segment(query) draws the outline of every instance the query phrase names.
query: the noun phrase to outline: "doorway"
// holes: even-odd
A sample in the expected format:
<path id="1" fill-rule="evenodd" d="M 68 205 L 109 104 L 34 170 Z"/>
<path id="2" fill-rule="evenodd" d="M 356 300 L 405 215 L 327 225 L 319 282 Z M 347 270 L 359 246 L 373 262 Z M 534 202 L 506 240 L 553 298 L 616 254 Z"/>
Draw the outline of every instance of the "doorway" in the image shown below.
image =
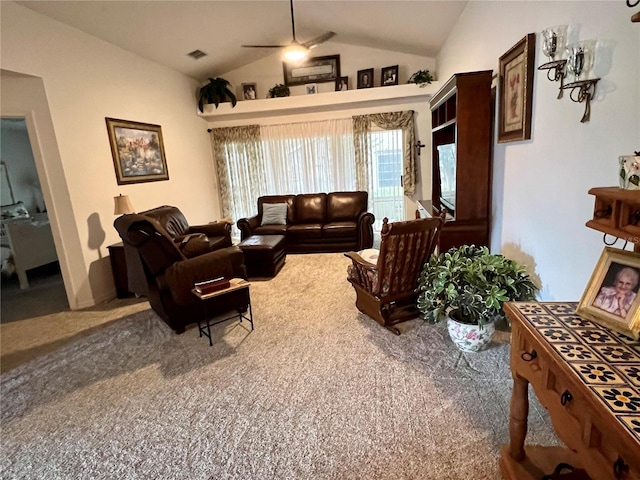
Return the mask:
<path id="1" fill-rule="evenodd" d="M 1 223 L 1 253 L 2 323 L 24 319 L 70 309 L 68 303 L 39 177 L 37 171 L 25 118 L 17 117 L 1 117 L 0 121 L 1 195 L 2 216 Z"/>

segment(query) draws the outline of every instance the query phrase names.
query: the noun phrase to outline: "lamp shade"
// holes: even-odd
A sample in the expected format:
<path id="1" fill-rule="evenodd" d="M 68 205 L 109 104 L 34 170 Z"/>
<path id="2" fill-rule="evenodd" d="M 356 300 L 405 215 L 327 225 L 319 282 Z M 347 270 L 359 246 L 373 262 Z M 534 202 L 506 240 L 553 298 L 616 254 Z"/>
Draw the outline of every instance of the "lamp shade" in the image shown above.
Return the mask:
<path id="1" fill-rule="evenodd" d="M 130 214 L 135 212 L 134 211 L 133 207 L 129 199 L 128 195 L 121 195 L 114 197 L 114 215 Z"/>

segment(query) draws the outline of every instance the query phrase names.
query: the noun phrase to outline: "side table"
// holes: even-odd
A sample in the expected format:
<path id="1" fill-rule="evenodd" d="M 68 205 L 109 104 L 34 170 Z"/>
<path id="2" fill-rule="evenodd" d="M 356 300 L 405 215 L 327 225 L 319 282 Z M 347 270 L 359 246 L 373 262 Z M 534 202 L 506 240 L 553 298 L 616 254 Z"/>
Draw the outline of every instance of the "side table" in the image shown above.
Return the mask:
<path id="1" fill-rule="evenodd" d="M 250 294 L 250 282 L 240 278 L 232 278 L 230 281 L 230 286 L 224 289 L 212 293 L 202 294 L 193 289 L 192 292 L 201 300 L 206 300 L 214 297 L 226 295 L 232 292 L 242 289 L 246 289 L 248 301 L 248 317 L 245 312 L 241 312 L 239 311 L 235 314 L 212 322 L 206 312 L 206 303 L 203 301 L 203 307 L 205 310 L 205 322 L 198 321 L 199 337 L 206 336 L 209 340 L 210 346 L 213 346 L 211 331 L 211 327 L 229 320 L 237 318 L 241 321 L 246 320 L 251 324 L 251 331 L 253 331 L 254 327 Z"/>
<path id="2" fill-rule="evenodd" d="M 106 247 L 108 248 L 111 264 L 112 272 L 116 289 L 117 298 L 127 298 L 133 295 L 128 288 L 128 278 L 125 254 L 123 243 L 121 242 Z"/>

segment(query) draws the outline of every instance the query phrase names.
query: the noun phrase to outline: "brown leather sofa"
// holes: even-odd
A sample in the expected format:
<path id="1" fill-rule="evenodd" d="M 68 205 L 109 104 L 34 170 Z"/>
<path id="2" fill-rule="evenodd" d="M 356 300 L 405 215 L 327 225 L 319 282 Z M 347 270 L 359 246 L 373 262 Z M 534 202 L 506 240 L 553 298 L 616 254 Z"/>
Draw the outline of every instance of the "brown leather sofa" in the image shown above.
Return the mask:
<path id="1" fill-rule="evenodd" d="M 177 207 L 165 205 L 137 213 L 157 221 L 163 229 L 172 239 L 182 254 L 187 258 L 192 258 L 213 251 L 232 246 L 231 231 L 231 223 L 223 221 L 204 225 L 193 226 L 189 224 L 184 215 Z M 127 265 L 129 291 L 141 295 L 148 295 L 148 286 L 139 257 L 131 253 L 131 249 L 125 244 L 125 254 Z"/>
<path id="2" fill-rule="evenodd" d="M 189 324 L 234 310 L 245 312 L 249 304 L 248 289 L 243 289 L 204 300 L 197 298 L 192 292 L 195 283 L 223 277 L 228 278 L 247 278 L 243 252 L 236 246 L 216 250 L 191 258 L 186 258 L 172 238 L 159 223 L 150 217 L 138 214 L 132 214 L 119 217 L 113 223 L 123 241 L 127 256 L 135 256 L 139 260 L 146 284 L 147 296 L 152 309 L 177 333 L 182 333 Z"/>
<path id="3" fill-rule="evenodd" d="M 363 190 L 353 192 L 340 192 L 258 197 L 258 214 L 252 217 L 238 220 L 237 225 L 241 232 L 242 240 L 253 235 L 285 235 L 287 253 L 331 252 L 356 251 L 371 247 L 373 243 L 373 225 L 375 218 L 373 214 L 367 211 L 368 203 L 368 193 Z M 264 215 L 268 204 L 286 204 L 286 218 L 283 213 L 282 219 L 272 219 L 266 223 L 262 220 L 270 215 Z"/>

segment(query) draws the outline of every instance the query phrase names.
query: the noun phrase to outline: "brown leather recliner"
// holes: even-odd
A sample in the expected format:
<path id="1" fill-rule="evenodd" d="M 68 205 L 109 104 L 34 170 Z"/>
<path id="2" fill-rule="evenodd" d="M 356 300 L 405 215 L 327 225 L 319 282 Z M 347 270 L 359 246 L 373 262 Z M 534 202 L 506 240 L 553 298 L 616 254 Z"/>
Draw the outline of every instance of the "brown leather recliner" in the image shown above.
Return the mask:
<path id="1" fill-rule="evenodd" d="M 165 205 L 137 213 L 151 218 L 158 222 L 165 231 L 173 240 L 185 257 L 190 258 L 223 248 L 232 247 L 231 230 L 231 223 L 224 221 L 203 225 L 192 226 L 188 223 L 184 215 L 177 207 Z M 128 290 L 138 295 L 148 295 L 147 282 L 138 256 L 129 253 L 130 248 L 125 245 L 125 252 L 128 276 Z"/>
<path id="2" fill-rule="evenodd" d="M 199 320 L 204 320 L 206 315 L 213 316 L 233 310 L 245 312 L 249 304 L 248 289 L 242 289 L 205 300 L 200 300 L 192 292 L 195 283 L 222 277 L 229 278 L 246 278 L 243 253 L 238 247 L 227 247 L 190 258 L 186 257 L 180 250 L 173 239 L 157 221 L 148 216 L 138 214 L 122 215 L 114 221 L 114 225 L 124 243 L 126 256 L 136 255 L 142 267 L 146 282 L 149 302 L 154 311 L 174 330 L 178 333 L 184 332 L 186 326 Z"/>

